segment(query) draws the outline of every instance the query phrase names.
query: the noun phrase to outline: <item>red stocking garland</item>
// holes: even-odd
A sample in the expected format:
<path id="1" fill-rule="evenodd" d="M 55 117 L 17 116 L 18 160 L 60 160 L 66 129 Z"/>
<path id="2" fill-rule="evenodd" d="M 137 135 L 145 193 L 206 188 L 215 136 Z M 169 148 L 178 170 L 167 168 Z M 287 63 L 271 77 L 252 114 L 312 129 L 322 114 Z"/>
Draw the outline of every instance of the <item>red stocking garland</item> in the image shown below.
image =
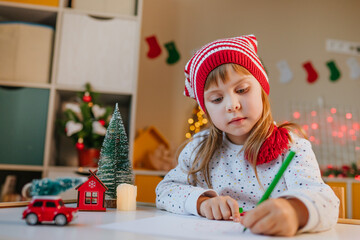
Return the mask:
<path id="1" fill-rule="evenodd" d="M 149 50 L 147 54 L 148 57 L 152 59 L 158 57 L 161 53 L 161 49 L 159 44 L 155 35 L 145 38 L 149 46 Z"/>
<path id="2" fill-rule="evenodd" d="M 314 83 L 318 78 L 318 74 L 314 68 L 311 62 L 310 61 L 303 63 L 303 66 L 305 69 L 307 73 L 307 81 L 310 83 Z"/>

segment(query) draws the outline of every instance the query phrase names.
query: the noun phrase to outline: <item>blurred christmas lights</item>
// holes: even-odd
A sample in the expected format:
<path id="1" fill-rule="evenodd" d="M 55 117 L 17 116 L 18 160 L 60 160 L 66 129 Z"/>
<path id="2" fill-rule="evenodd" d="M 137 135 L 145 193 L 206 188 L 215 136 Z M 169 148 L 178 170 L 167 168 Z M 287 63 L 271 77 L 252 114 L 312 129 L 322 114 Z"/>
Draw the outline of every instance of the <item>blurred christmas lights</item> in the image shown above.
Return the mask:
<path id="1" fill-rule="evenodd" d="M 192 118 L 189 118 L 188 121 L 189 127 L 188 131 L 185 135 L 185 136 L 187 139 L 191 138 L 194 134 L 199 132 L 204 127 L 207 125 L 208 121 L 205 117 L 204 115 L 205 115 L 204 113 L 199 106 L 196 106 L 193 110 L 193 114 Z"/>

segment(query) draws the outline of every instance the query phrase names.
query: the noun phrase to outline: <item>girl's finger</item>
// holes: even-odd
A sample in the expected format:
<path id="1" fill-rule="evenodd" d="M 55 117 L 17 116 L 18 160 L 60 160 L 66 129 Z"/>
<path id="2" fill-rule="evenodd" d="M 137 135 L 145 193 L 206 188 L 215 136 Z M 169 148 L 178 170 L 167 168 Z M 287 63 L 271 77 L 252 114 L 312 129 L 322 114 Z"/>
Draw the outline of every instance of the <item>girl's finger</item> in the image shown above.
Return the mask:
<path id="1" fill-rule="evenodd" d="M 214 219 L 219 220 L 223 219 L 222 218 L 222 214 L 220 208 L 221 207 L 217 204 L 216 204 L 212 206 L 212 212 Z"/>
<path id="2" fill-rule="evenodd" d="M 275 220 L 273 214 L 271 214 L 271 213 L 260 219 L 256 222 L 250 228 L 253 233 L 259 234 L 263 234 L 272 235 L 273 233 L 278 231 L 279 230 L 275 228 L 279 225 L 278 224 Z"/>
<path id="3" fill-rule="evenodd" d="M 214 219 L 212 211 L 211 206 L 212 205 L 208 204 L 204 206 L 203 211 L 203 215 L 208 219 Z"/>
<path id="4" fill-rule="evenodd" d="M 239 206 L 236 200 L 232 199 L 233 198 L 228 198 L 226 201 L 226 202 L 230 208 L 231 214 L 232 217 L 235 222 L 240 222 L 240 219 Z"/>
<path id="5" fill-rule="evenodd" d="M 255 209 L 248 211 L 244 217 L 243 221 L 243 225 L 246 227 L 250 228 L 257 222 L 261 219 L 263 218 L 270 213 L 271 209 L 267 203 L 266 205 L 266 200 L 265 202 L 256 207 Z"/>
<path id="6" fill-rule="evenodd" d="M 220 208 L 223 219 L 227 220 L 231 218 L 229 217 L 232 217 L 232 215 L 230 207 L 227 203 L 226 201 L 220 203 Z"/>

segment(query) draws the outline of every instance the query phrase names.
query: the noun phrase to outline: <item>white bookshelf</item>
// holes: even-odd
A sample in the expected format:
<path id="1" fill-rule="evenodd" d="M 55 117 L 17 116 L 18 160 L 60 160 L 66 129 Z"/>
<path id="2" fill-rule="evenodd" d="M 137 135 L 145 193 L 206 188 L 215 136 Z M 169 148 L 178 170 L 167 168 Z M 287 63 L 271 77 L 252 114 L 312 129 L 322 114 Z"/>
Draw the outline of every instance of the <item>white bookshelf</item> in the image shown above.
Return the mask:
<path id="1" fill-rule="evenodd" d="M 136 93 L 137 89 L 140 39 L 140 35 L 142 10 L 142 0 L 137 0 L 136 9 L 136 15 L 132 16 L 102 12 L 88 11 L 69 8 L 67 0 L 59 0 L 59 7 L 54 7 L 30 4 L 0 1 L 0 21 L 20 21 L 43 24 L 50 26 L 54 28 L 54 36 L 53 49 L 51 63 L 51 75 L 48 83 L 16 82 L 0 79 L 0 87 L 17 87 L 26 88 L 45 89 L 49 90 L 46 131 L 42 165 L 4 164 L 0 162 L 0 170 L 7 171 L 30 171 L 41 172 L 41 177 L 47 177 L 58 176 L 58 172 L 65 176 L 71 176 L 77 171 L 78 167 L 71 165 L 64 164 L 61 158 L 62 152 L 69 152 L 71 158 L 77 158 L 75 148 L 69 144 L 70 138 L 66 144 L 60 143 L 65 139 L 58 136 L 56 132 L 56 121 L 61 113 L 60 109 L 63 101 L 75 95 L 80 91 L 84 91 L 84 85 L 79 83 L 63 84 L 58 82 L 60 58 L 63 23 L 65 14 L 94 16 L 100 18 L 121 20 L 134 22 L 136 27 L 136 33 L 132 40 L 135 46 L 134 55 L 134 72 L 131 74 L 132 78 L 131 90 L 124 91 L 117 89 L 110 85 L 97 87 L 92 85 L 93 91 L 99 93 L 105 102 L 112 105 L 116 102 L 122 102 L 127 109 L 128 114 L 127 119 L 130 151 L 129 156 L 131 161 L 133 154 L 133 146 L 135 134 Z M 164 176 L 166 172 L 158 171 L 134 170 L 135 174 L 144 175 Z M 65 145 L 65 148 L 59 150 L 59 145 Z M 99 103 L 104 103 L 100 99 Z"/>

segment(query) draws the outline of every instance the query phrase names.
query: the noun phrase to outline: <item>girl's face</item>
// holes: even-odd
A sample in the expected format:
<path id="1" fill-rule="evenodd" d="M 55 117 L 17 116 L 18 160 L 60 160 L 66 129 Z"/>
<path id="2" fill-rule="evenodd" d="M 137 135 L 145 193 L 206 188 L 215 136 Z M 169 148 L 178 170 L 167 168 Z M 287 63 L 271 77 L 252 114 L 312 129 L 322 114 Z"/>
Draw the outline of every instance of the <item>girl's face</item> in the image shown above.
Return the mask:
<path id="1" fill-rule="evenodd" d="M 208 89 L 204 91 L 204 100 L 207 113 L 215 126 L 226 134 L 229 140 L 234 143 L 240 145 L 244 144 L 252 129 L 260 118 L 262 113 L 263 106 L 261 94 L 261 87 L 258 81 L 251 74 L 247 75 L 238 73 L 229 65 L 227 68 L 227 81 L 223 81 L 220 79 L 216 79 L 217 85 L 215 84 L 210 85 Z"/>

